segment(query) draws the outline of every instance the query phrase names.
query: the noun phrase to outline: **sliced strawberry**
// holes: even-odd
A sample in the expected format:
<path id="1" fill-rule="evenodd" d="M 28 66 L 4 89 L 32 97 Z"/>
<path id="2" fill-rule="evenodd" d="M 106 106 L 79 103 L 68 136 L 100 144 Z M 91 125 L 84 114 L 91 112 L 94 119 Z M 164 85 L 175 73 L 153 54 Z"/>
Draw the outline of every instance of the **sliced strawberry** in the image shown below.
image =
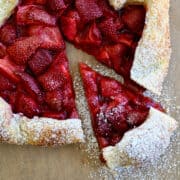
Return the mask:
<path id="1" fill-rule="evenodd" d="M 17 39 L 12 45 L 7 48 L 7 51 L 9 55 L 16 64 L 21 65 L 25 65 L 30 57 L 34 54 L 36 50 L 41 44 L 41 40 L 38 38 L 34 36 L 33 37 L 29 37 Z"/>
<path id="2" fill-rule="evenodd" d="M 31 27 L 30 28 L 28 32 L 30 36 L 38 36 L 38 37 L 41 41 L 42 42 L 40 46 L 42 48 L 53 50 L 60 49 L 58 50 L 63 49 L 65 48 L 65 44 L 62 37 L 61 33 L 57 27 L 49 27 L 37 26 L 33 26 Z"/>
<path id="3" fill-rule="evenodd" d="M 107 65 L 113 67 L 117 72 L 121 72 L 121 67 L 123 62 L 127 57 L 129 53 L 129 49 L 124 45 L 120 43 L 120 44 L 106 46 L 100 49 L 100 53 L 98 54 L 97 59 L 102 60 L 100 61 Z"/>
<path id="4" fill-rule="evenodd" d="M 103 119 L 99 119 L 98 123 L 97 124 L 96 132 L 94 132 L 101 136 L 105 137 L 109 135 L 112 131 L 111 124 L 109 124 L 109 123 L 104 121 Z"/>
<path id="5" fill-rule="evenodd" d="M 122 89 L 117 82 L 117 81 L 109 79 L 110 80 L 106 79 L 101 79 L 100 83 L 100 87 L 102 96 L 107 97 L 116 96 L 119 92 L 120 94 L 121 89 Z"/>
<path id="6" fill-rule="evenodd" d="M 125 10 L 122 16 L 122 19 L 129 29 L 135 33 L 141 34 L 144 26 L 146 10 L 145 10 L 144 6 L 129 5 Z"/>
<path id="7" fill-rule="evenodd" d="M 52 56 L 49 51 L 48 51 L 44 49 L 39 49 L 28 62 L 30 68 L 35 75 L 38 75 L 44 73 L 47 68 L 49 67 L 53 60 Z"/>
<path id="8" fill-rule="evenodd" d="M 47 0 L 47 4 L 51 11 L 52 11 L 59 15 L 59 16 L 64 12 L 67 7 L 64 1 L 65 0 Z"/>
<path id="9" fill-rule="evenodd" d="M 4 76 L 0 75 L 0 91 L 11 90 L 15 89 L 15 87 L 16 87 L 14 83 L 12 83 L 9 79 Z"/>
<path id="10" fill-rule="evenodd" d="M 109 144 L 108 140 L 106 138 L 102 137 L 97 137 L 98 142 L 101 149 L 102 148 L 107 147 Z"/>
<path id="11" fill-rule="evenodd" d="M 88 27 L 83 33 L 78 35 L 75 39 L 75 43 L 79 44 L 83 46 L 84 45 L 88 45 L 99 46 L 101 43 L 102 39 L 101 34 L 98 28 L 97 27 L 96 23 L 94 23 Z"/>
<path id="12" fill-rule="evenodd" d="M 65 76 L 65 72 L 67 72 L 66 67 L 65 68 L 63 64 L 61 64 L 61 60 L 59 55 L 58 55 L 51 66 L 50 67 L 47 72 L 46 72 L 38 77 L 38 79 L 40 83 L 44 89 L 44 90 L 48 91 L 52 91 L 58 89 L 58 88 L 62 88 L 65 83 L 67 80 Z"/>
<path id="13" fill-rule="evenodd" d="M 63 90 L 63 105 L 64 109 L 66 109 L 68 115 L 72 117 L 72 116 L 75 112 L 75 118 L 77 115 L 76 107 L 74 99 L 75 97 L 73 90 L 72 90 L 73 88 L 70 84 L 70 83 L 66 85 Z M 70 81 L 72 80 L 70 79 L 69 79 Z"/>
<path id="14" fill-rule="evenodd" d="M 97 0 L 76 0 L 75 5 L 76 3 L 76 7 L 80 15 L 81 18 L 82 16 L 82 20 L 86 22 L 88 22 L 92 20 L 94 20 L 102 16 L 103 14 L 102 10 L 99 7 L 97 3 Z"/>
<path id="15" fill-rule="evenodd" d="M 25 87 L 25 91 L 29 93 L 31 96 L 32 97 L 37 100 L 41 101 L 42 97 L 42 94 L 37 82 L 36 81 L 33 77 L 28 74 L 24 72 L 16 72 L 16 74 L 19 78 L 20 80 L 20 84 L 21 84 L 24 89 Z"/>
<path id="16" fill-rule="evenodd" d="M 20 80 L 19 79 L 15 74 L 15 73 L 17 70 L 21 70 L 21 67 L 19 67 L 12 62 L 7 58 L 3 58 L 5 59 L 0 59 L 0 70 L 1 74 L 11 80 L 12 82 L 16 83 Z"/>
<path id="17" fill-rule="evenodd" d="M 3 26 L 0 30 L 0 40 L 3 44 L 8 45 L 12 44 L 16 38 L 16 31 L 15 27 L 11 24 L 7 24 Z"/>
<path id="18" fill-rule="evenodd" d="M 38 116 L 40 113 L 41 112 L 39 107 L 38 105 L 32 98 L 21 93 L 21 95 L 20 93 L 17 97 L 15 107 L 16 105 L 16 111 L 19 112 L 23 113 L 26 116 L 30 118 L 35 117 L 33 116 Z"/>
<path id="19" fill-rule="evenodd" d="M 4 58 L 6 55 L 6 48 L 0 41 L 0 58 Z"/>
<path id="20" fill-rule="evenodd" d="M 56 18 L 48 14 L 41 6 L 33 5 L 27 5 L 23 6 L 19 6 L 18 9 L 16 16 L 16 21 L 18 25 L 41 25 L 39 24 L 46 25 L 50 25 L 54 26 L 56 23 Z"/>
<path id="21" fill-rule="evenodd" d="M 133 45 L 135 42 L 135 36 L 131 33 L 126 32 L 124 33 L 120 33 L 118 36 L 117 41 L 118 43 L 122 43 L 126 45 L 126 46 L 133 47 Z"/>
<path id="22" fill-rule="evenodd" d="M 74 40 L 75 37 L 77 33 L 79 24 L 80 22 L 80 18 L 78 12 L 73 10 L 68 11 L 65 15 L 62 16 L 60 20 L 61 20 L 61 28 L 63 33 L 67 39 L 71 41 Z"/>
<path id="23" fill-rule="evenodd" d="M 86 93 L 85 91 L 87 98 L 88 96 L 88 102 L 90 102 L 89 105 L 91 110 L 96 114 L 99 109 L 100 104 L 99 103 L 98 93 L 98 89 L 97 85 L 95 81 L 97 77 L 97 74 L 96 73 L 91 71 L 91 69 L 87 66 L 85 64 L 81 63 L 80 66 L 80 72 L 83 80 L 84 86 L 86 89 Z M 90 95 L 92 96 L 89 96 Z"/>
<path id="24" fill-rule="evenodd" d="M 54 90 L 56 91 L 46 92 L 45 99 L 45 100 L 51 109 L 59 112 L 61 111 L 63 106 L 62 107 L 63 103 L 63 98 L 64 98 L 62 94 L 61 90 Z"/>
<path id="25" fill-rule="evenodd" d="M 118 31 L 119 31 L 123 28 L 124 24 L 120 21 L 120 19 L 115 18 L 115 19 L 111 17 L 110 18 L 104 19 L 99 25 L 100 29 L 104 36 L 108 38 L 110 40 L 108 41 L 113 41 L 117 42 L 118 40 Z"/>

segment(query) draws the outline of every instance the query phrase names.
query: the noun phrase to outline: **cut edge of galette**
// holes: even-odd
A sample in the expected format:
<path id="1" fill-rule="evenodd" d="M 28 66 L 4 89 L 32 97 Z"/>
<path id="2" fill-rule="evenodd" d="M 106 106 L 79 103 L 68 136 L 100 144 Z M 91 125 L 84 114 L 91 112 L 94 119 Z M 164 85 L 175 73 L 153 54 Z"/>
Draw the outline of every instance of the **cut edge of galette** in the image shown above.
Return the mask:
<path id="1" fill-rule="evenodd" d="M 123 7 L 127 3 L 137 3 L 137 2 L 145 4 L 147 8 L 146 16 L 145 25 L 142 36 L 137 46 L 133 63 L 131 70 L 131 76 L 130 74 L 131 79 L 138 83 L 138 84 L 155 93 L 160 95 L 163 87 L 163 83 L 166 76 L 168 72 L 169 62 L 171 54 L 170 40 L 169 25 L 169 4 L 170 4 L 169 0 L 158 0 L 160 1 L 152 0 L 154 1 L 148 0 L 109 0 L 110 4 L 117 10 Z"/>
<path id="2" fill-rule="evenodd" d="M 113 169 L 120 166 L 140 166 L 146 163 L 154 163 L 160 156 L 164 154 L 170 143 L 170 138 L 178 125 L 176 120 L 167 115 L 161 105 L 150 98 L 128 89 L 121 83 L 111 78 L 101 75 L 86 65 L 81 63 L 80 68 L 81 76 L 83 81 L 85 94 L 88 104 L 91 117 L 93 130 L 101 151 L 103 160 L 109 168 Z"/>

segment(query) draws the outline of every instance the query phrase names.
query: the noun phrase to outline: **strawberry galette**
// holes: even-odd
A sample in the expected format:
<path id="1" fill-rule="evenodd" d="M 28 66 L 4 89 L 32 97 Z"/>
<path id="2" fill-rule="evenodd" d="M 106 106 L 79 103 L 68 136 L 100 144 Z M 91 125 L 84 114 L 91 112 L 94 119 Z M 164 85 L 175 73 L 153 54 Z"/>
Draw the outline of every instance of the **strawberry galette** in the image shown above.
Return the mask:
<path id="1" fill-rule="evenodd" d="M 157 1 L 145 0 L 109 0 L 112 5 L 117 9 L 121 9 L 118 11 L 114 11 L 106 0 L 76 0 L 75 3 L 68 8 L 60 18 L 61 26 L 62 31 L 68 41 L 74 44 L 78 48 L 96 57 L 97 60 L 111 68 L 113 68 L 118 74 L 122 75 L 129 86 L 129 79 L 133 80 L 144 87 L 156 93 L 160 94 L 164 78 L 167 72 L 170 57 L 169 28 L 169 18 L 168 14 L 169 0 L 161 0 Z"/>
<path id="2" fill-rule="evenodd" d="M 76 108 L 74 91 L 68 65 L 68 60 L 65 53 L 65 43 L 63 38 L 82 50 L 93 56 L 100 62 L 113 69 L 124 78 L 124 84 L 103 76 L 94 71 L 82 63 L 80 69 L 92 118 L 92 125 L 104 159 L 109 167 L 113 168 L 120 165 L 140 164 L 145 161 L 150 161 L 160 156 L 169 144 L 170 136 L 176 127 L 176 121 L 165 114 L 162 106 L 142 94 L 145 88 L 156 93 L 161 93 L 162 84 L 168 68 L 170 55 L 169 40 L 169 19 L 168 15 L 169 5 L 169 0 L 108 0 L 72 0 L 9 0 L 0 0 L 0 107 L 0 141 L 5 142 L 19 144 L 46 145 L 46 146 L 84 142 L 83 132 Z"/>
<path id="3" fill-rule="evenodd" d="M 160 105 L 149 98 L 144 96 L 140 93 L 134 92 L 125 87 L 123 84 L 112 79 L 101 75 L 84 64 L 80 64 L 80 70 L 84 85 L 85 93 L 91 114 L 92 122 L 92 126 L 100 148 L 102 151 L 103 158 L 110 168 L 114 168 L 118 166 L 139 165 L 143 163 L 155 160 L 164 152 L 169 143 L 172 132 L 176 129 L 177 125 L 176 121 L 164 113 L 163 109 Z"/>
<path id="4" fill-rule="evenodd" d="M 75 106 L 75 97 L 73 89 L 72 82 L 68 67 L 68 61 L 65 52 L 65 44 L 60 31 L 56 23 L 56 17 L 47 13 L 43 7 L 36 5 L 22 4 L 24 5 L 19 5 L 15 12 L 5 23 L 0 30 L 0 39 L 1 43 L 0 54 L 0 97 L 1 115 L 0 122 L 0 141 L 19 144 L 48 145 L 54 145 L 74 143 L 79 142 L 83 142 L 84 138 L 80 120 Z"/>

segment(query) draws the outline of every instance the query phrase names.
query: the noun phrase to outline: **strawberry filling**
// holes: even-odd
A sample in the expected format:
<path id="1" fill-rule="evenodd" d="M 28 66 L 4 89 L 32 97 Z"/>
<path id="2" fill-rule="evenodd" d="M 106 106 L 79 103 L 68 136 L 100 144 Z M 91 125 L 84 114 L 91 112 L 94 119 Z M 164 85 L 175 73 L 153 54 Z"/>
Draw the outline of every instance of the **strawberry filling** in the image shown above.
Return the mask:
<path id="1" fill-rule="evenodd" d="M 128 4 L 119 11 L 116 11 L 112 9 L 107 0 L 103 0 L 99 1 L 95 0 L 75 0 L 75 3 L 72 3 L 70 7 L 63 14 L 60 18 L 60 22 L 62 31 L 65 38 L 79 48 L 91 55 L 95 56 L 96 59 L 109 67 L 114 69 L 117 73 L 121 75 L 125 78 L 125 82 L 128 81 L 127 86 L 131 87 L 136 88 L 140 91 L 144 89 L 139 86 L 135 83 L 130 80 L 130 71 L 133 62 L 135 50 L 137 46 L 138 42 L 141 37 L 145 23 L 146 7 L 138 4 L 134 5 L 130 5 Z"/>
<path id="2" fill-rule="evenodd" d="M 57 23 L 57 15 L 52 12 L 55 9 L 57 13 L 63 9 L 57 4 L 60 2 L 62 6 L 63 1 L 51 1 L 48 2 L 44 0 L 29 0 L 21 2 L 15 12 L 0 29 L 0 85 L 1 83 L 0 92 L 0 96 L 6 100 L 11 106 L 14 113 L 21 113 L 30 118 L 36 116 L 60 119 L 77 118 L 78 114 L 75 105 L 75 97 L 73 89 L 72 82 L 68 67 L 68 61 L 65 52 L 65 44 L 58 26 Z M 47 9 L 47 4 L 51 5 Z"/>
<path id="3" fill-rule="evenodd" d="M 100 148 L 103 148 L 111 145 L 113 146 L 120 141 L 123 136 L 125 132 L 140 125 L 145 121 L 148 116 L 149 110 L 151 106 L 161 111 L 164 111 L 160 104 L 157 103 L 148 97 L 143 96 L 142 93 L 135 92 L 129 89 L 119 82 L 113 79 L 104 76 L 94 71 L 85 64 L 80 64 L 80 70 L 84 86 L 85 93 L 91 114 L 92 118 L 92 124 L 94 131 L 96 137 L 99 144 Z"/>

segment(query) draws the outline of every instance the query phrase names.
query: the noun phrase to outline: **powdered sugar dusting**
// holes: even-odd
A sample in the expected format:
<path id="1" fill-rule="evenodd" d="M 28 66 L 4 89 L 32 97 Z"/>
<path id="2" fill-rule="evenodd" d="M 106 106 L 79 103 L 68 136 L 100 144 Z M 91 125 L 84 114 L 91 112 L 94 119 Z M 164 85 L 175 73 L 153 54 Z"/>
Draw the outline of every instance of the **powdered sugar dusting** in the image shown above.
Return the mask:
<path id="1" fill-rule="evenodd" d="M 178 170 L 177 161 L 176 157 L 178 157 L 179 153 L 176 149 L 180 147 L 177 141 L 179 138 L 178 129 L 175 135 L 171 139 L 171 144 L 167 149 L 165 155 L 161 156 L 161 158 L 153 164 L 146 164 L 146 166 L 138 167 L 128 167 L 130 168 L 123 167 L 111 170 L 104 165 L 99 161 L 99 155 L 98 146 L 92 130 L 90 117 L 86 100 L 84 96 L 84 91 L 82 85 L 81 79 L 78 71 L 78 63 L 74 62 L 83 62 L 87 64 L 95 70 L 106 76 L 112 77 L 119 81 L 123 81 L 122 77 L 118 75 L 110 69 L 105 67 L 97 62 L 93 57 L 88 55 L 80 50 L 76 50 L 72 45 L 67 44 L 68 55 L 71 62 L 70 63 L 72 70 L 71 72 L 73 76 L 74 80 L 74 85 L 77 98 L 76 100 L 81 119 L 83 119 L 83 127 L 85 132 L 87 143 L 80 146 L 81 150 L 85 151 L 88 157 L 84 164 L 87 168 L 91 169 L 91 173 L 89 175 L 89 179 L 132 179 L 132 177 L 139 179 L 162 179 L 166 179 L 168 173 L 168 177 L 176 177 Z M 161 102 L 164 107 L 168 110 L 168 114 L 170 114 L 178 120 L 179 120 L 179 115 L 180 109 L 177 105 L 175 96 L 174 95 L 174 86 L 172 81 L 166 81 L 163 91 L 161 96 L 154 95 L 148 91 L 145 94 L 156 99 L 156 100 Z M 171 63 L 171 71 L 168 79 L 173 79 L 173 71 L 176 66 L 174 60 L 174 64 Z M 74 56 L 75 53 L 78 56 Z"/>

